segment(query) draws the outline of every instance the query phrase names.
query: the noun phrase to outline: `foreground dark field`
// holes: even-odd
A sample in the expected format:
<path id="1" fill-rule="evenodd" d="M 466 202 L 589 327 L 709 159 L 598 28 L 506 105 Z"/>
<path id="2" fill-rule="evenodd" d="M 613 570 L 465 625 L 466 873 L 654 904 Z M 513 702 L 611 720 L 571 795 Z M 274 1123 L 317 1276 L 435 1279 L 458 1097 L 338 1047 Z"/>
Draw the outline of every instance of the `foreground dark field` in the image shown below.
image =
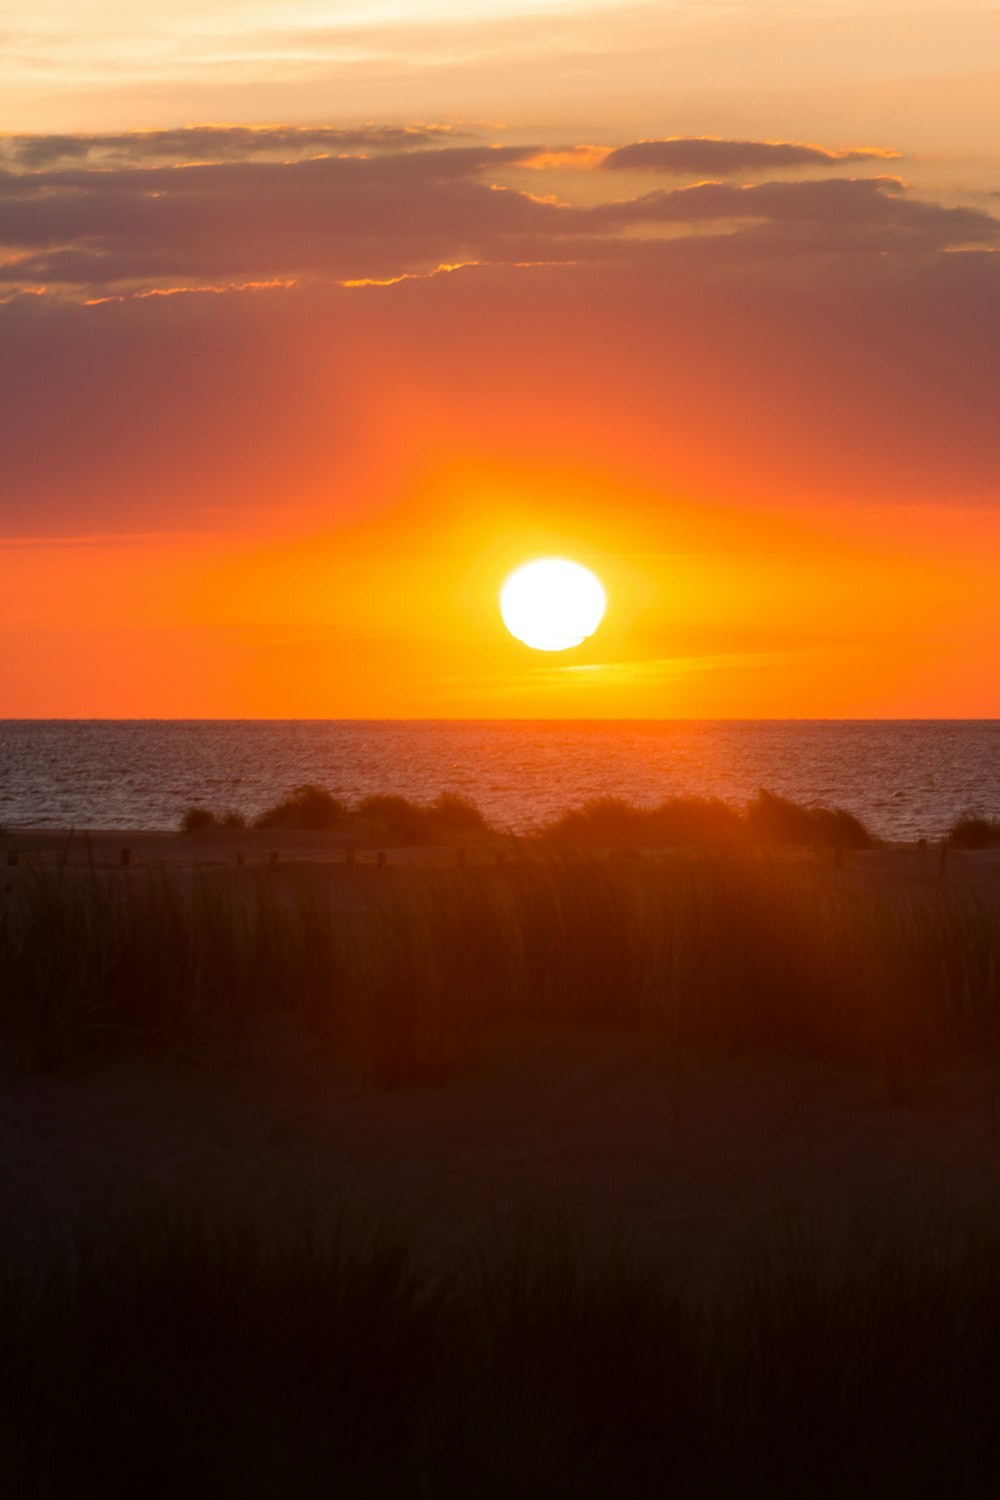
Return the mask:
<path id="1" fill-rule="evenodd" d="M 835 1252 L 806 1235 L 742 1251 L 724 1290 L 707 1301 L 671 1270 L 616 1254 L 592 1255 L 567 1226 L 550 1217 L 502 1237 L 440 1273 L 423 1268 L 405 1241 L 342 1228 L 330 1238 L 151 1219 L 29 1273 L 8 1275 L 1 1286 L 0 1431 L 5 1481 L 14 1495 L 435 1496 L 713 1496 L 978 1496 L 991 1492 L 1000 1456 L 996 1411 L 1000 1365 L 1000 1247 L 995 1230 L 960 1233 L 925 1224 L 909 1236 L 859 1235 Z"/>
<path id="2" fill-rule="evenodd" d="M 1 1414 L 5 1464 L 19 1495 L 178 1494 L 191 1486 L 231 1495 L 730 1495 L 735 1488 L 790 1495 L 981 1494 L 999 1460 L 993 1415 L 1000 1392 L 1000 1265 L 995 1188 L 1000 1170 L 1000 900 L 992 856 L 954 853 L 943 876 L 936 851 L 877 851 L 836 859 L 747 853 L 564 856 L 457 864 L 453 850 L 348 867 L 314 835 L 287 836 L 274 867 L 242 831 L 248 864 L 235 866 L 230 835 L 214 829 L 198 841 L 136 843 L 130 868 L 116 868 L 113 839 L 78 856 L 44 841 L 10 871 L 0 903 L 1 1018 L 6 1044 L 0 1144 Z"/>

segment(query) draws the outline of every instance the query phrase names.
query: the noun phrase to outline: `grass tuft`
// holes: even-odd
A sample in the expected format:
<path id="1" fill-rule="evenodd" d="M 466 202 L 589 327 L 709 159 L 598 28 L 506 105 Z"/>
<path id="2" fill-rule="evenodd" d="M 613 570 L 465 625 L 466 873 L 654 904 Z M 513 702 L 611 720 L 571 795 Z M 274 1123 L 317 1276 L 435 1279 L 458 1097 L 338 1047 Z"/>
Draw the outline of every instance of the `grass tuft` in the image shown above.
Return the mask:
<path id="1" fill-rule="evenodd" d="M 989 818 L 968 814 L 959 818 L 952 824 L 947 836 L 949 843 L 958 849 L 982 849 L 1000 846 L 1000 818 Z"/>
<path id="2" fill-rule="evenodd" d="M 284 800 L 261 813 L 255 820 L 254 826 L 259 829 L 287 829 L 317 831 L 329 830 L 347 818 L 348 810 L 345 804 L 326 790 L 315 785 L 307 784 L 297 788 Z"/>
<path id="3" fill-rule="evenodd" d="M 745 811 L 745 826 L 751 838 L 760 844 L 791 845 L 817 845 L 842 849 L 868 849 L 874 842 L 870 833 L 854 815 L 841 808 L 806 807 L 762 788 Z"/>

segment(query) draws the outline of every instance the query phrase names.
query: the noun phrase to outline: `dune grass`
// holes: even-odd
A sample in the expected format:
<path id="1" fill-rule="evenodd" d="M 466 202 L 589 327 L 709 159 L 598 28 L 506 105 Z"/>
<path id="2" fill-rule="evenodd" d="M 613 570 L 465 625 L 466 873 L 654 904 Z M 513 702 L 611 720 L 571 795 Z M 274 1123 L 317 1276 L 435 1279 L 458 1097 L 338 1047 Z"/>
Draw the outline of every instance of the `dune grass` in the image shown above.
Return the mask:
<path id="1" fill-rule="evenodd" d="M 763 789 L 742 811 L 716 798 L 673 796 L 654 806 L 639 805 L 615 796 L 598 796 L 572 808 L 538 829 L 535 837 L 545 845 L 563 849 L 585 847 L 669 847 L 798 846 L 867 849 L 878 843 L 861 821 L 845 809 L 802 805 Z M 371 794 L 352 806 L 322 787 L 305 784 L 257 816 L 252 825 L 257 829 L 333 831 L 356 835 L 361 824 L 371 840 L 396 846 L 444 844 L 502 836 L 471 799 L 444 791 L 426 805 L 396 794 Z M 181 832 L 191 833 L 214 827 L 245 827 L 243 816 L 198 806 L 188 808 L 181 819 Z"/>
<path id="2" fill-rule="evenodd" d="M 245 816 L 238 811 L 230 809 L 219 813 L 202 806 L 191 806 L 184 812 L 181 822 L 181 833 L 195 833 L 209 828 L 240 829 L 247 827 Z"/>
<path id="3" fill-rule="evenodd" d="M 559 847 L 632 845 L 638 847 L 706 845 L 731 845 L 739 840 L 743 830 L 741 818 L 736 810 L 719 800 L 693 797 L 673 797 L 654 807 L 643 807 L 618 797 L 607 796 L 592 799 L 566 812 L 542 830 L 542 838 Z"/>
<path id="4" fill-rule="evenodd" d="M 454 842 L 495 832 L 473 801 L 454 794 L 442 793 L 429 804 L 419 804 L 401 796 L 376 794 L 366 797 L 357 805 L 356 815 L 370 824 L 377 840 L 393 845 L 423 845 Z"/>
<path id="5" fill-rule="evenodd" d="M 283 1009 L 352 1046 L 381 1084 L 403 1086 L 459 1068 L 491 1027 L 540 1021 L 639 1029 L 682 1043 L 782 1050 L 877 1065 L 901 1089 L 955 1047 L 994 1048 L 1000 1035 L 1000 910 L 970 889 L 909 889 L 836 879 L 830 867 L 732 856 L 632 862 L 573 857 L 451 869 L 308 866 L 204 872 L 38 872 L 0 902 L 0 1028 L 21 1039 L 27 1067 L 57 1066 L 79 1054 L 132 1044 L 184 1049 L 204 1038 L 241 1036 L 256 1016 Z"/>
<path id="6" fill-rule="evenodd" d="M 541 838 L 558 847 L 590 846 L 691 847 L 726 849 L 742 846 L 801 846 L 846 849 L 871 849 L 876 841 L 858 818 L 841 808 L 807 807 L 762 789 L 742 812 L 720 800 L 695 797 L 672 797 L 651 808 L 609 796 L 592 799 L 560 816 L 541 831 Z"/>
<path id="7" fill-rule="evenodd" d="M 332 829 L 345 820 L 349 814 L 346 804 L 323 788 L 312 784 L 307 784 L 297 788 L 279 803 L 261 813 L 254 821 L 254 827 L 260 829 L 287 829 L 321 831 Z"/>
<path id="8" fill-rule="evenodd" d="M 707 1288 L 626 1251 L 590 1248 L 564 1219 L 528 1222 L 443 1266 L 420 1261 L 404 1238 L 342 1226 L 331 1234 L 203 1223 L 161 1214 L 31 1265 L 0 1267 L 0 1441 L 9 1493 L 28 1496 L 178 1495 L 194 1492 L 223 1496 L 484 1497 L 732 1496 L 979 1496 L 988 1493 L 1000 1454 L 995 1405 L 1000 1339 L 1000 1242 L 994 1227 L 855 1234 L 835 1243 L 798 1231 L 741 1248 Z"/>
<path id="9" fill-rule="evenodd" d="M 981 849 L 1000 846 L 1000 818 L 987 818 L 971 814 L 967 814 L 954 821 L 949 830 L 948 841 L 955 847 L 961 849 Z"/>

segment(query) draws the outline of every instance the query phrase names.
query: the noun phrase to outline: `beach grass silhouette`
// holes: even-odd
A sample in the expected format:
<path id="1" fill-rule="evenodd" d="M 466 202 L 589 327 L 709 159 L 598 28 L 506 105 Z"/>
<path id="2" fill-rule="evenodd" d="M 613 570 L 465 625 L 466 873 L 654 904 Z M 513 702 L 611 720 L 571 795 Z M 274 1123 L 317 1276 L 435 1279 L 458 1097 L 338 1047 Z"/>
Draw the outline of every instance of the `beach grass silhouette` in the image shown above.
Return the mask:
<path id="1" fill-rule="evenodd" d="M 516 1493 L 605 1498 L 675 1491 L 710 1498 L 754 1491 L 784 1497 L 854 1493 L 975 1495 L 1000 1457 L 995 1415 L 996 1348 L 1000 1334 L 1000 1237 L 995 1223 L 916 1223 L 890 1233 L 863 1226 L 834 1244 L 808 1228 L 782 1231 L 734 1247 L 720 1282 L 708 1289 L 624 1246 L 596 1251 L 567 1216 L 540 1212 L 475 1245 L 446 1269 L 422 1257 L 407 1236 L 343 1218 L 333 1230 L 180 1214 L 161 1205 L 28 1264 L 6 1262 L 0 1282 L 5 1357 L 0 1362 L 0 1425 L 8 1480 L 18 1493 L 175 1496 L 192 1480 L 211 1493 L 379 1496 L 502 1497 Z"/>
<path id="2" fill-rule="evenodd" d="M 878 1065 L 898 1080 L 924 1069 L 947 1048 L 993 1044 L 1000 1019 L 1000 914 L 987 894 L 973 889 L 844 880 L 833 863 L 793 857 L 771 844 L 711 843 L 637 860 L 610 860 L 589 839 L 610 833 L 607 804 L 600 802 L 528 847 L 530 857 L 465 864 L 392 866 L 384 871 L 319 862 L 239 869 L 35 869 L 0 906 L 0 960 L 6 977 L 0 1019 L 40 1067 L 83 1052 L 122 1048 L 132 1040 L 169 1048 L 196 1045 L 199 1035 L 235 1033 L 266 1012 L 291 1012 L 358 1047 L 376 1074 L 400 1085 L 454 1065 L 492 1026 L 554 1022 L 646 1030 L 700 1045 L 767 1048 Z M 697 806 L 698 830 L 735 827 L 734 817 Z M 614 807 L 614 832 L 635 820 Z M 575 847 L 564 840 L 582 824 L 585 836 Z"/>

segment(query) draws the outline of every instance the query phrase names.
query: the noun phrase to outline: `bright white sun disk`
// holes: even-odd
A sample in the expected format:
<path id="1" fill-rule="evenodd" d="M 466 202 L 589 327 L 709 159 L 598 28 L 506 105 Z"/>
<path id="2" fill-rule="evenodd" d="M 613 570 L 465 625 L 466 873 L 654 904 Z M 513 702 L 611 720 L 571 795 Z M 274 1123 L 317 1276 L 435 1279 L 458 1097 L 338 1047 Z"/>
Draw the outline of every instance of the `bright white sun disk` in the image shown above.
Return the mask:
<path id="1" fill-rule="evenodd" d="M 530 562 L 517 569 L 506 581 L 500 595 L 501 614 L 508 629 L 516 639 L 537 650 L 560 651 L 579 645 L 596 630 L 605 612 L 606 599 L 603 587 L 594 574 L 579 564 L 565 559 L 545 558 Z"/>

